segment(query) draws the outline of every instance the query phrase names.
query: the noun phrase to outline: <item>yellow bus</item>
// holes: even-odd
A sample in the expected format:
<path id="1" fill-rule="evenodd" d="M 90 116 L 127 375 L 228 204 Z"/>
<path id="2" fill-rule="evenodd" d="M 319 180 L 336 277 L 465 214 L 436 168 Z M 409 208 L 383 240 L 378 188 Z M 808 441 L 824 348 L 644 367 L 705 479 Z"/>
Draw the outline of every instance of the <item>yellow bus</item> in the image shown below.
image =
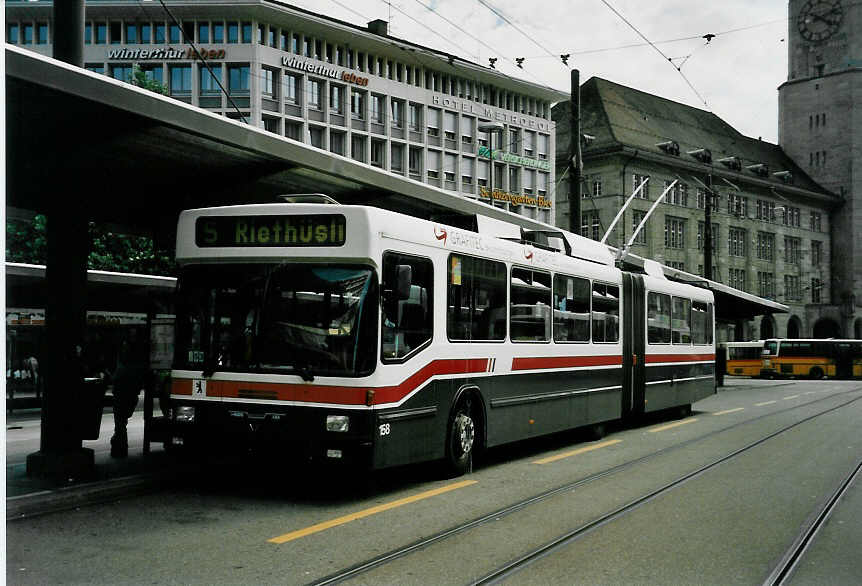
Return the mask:
<path id="1" fill-rule="evenodd" d="M 727 342 L 723 344 L 726 349 L 726 374 L 728 375 L 757 377 L 761 375 L 762 363 L 762 354 L 764 345 L 764 341 L 759 341 L 737 342 Z"/>
<path id="2" fill-rule="evenodd" d="M 808 377 L 817 379 L 825 377 L 834 378 L 853 378 L 862 377 L 862 340 L 832 339 L 771 339 L 764 341 L 762 375 L 768 377 L 785 376 Z"/>

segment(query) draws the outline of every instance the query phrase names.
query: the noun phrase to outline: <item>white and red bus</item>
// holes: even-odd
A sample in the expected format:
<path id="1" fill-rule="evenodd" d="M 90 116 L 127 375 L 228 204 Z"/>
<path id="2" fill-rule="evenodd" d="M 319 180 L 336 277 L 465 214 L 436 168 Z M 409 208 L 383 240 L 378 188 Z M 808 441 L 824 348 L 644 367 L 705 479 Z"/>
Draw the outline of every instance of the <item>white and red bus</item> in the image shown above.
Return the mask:
<path id="1" fill-rule="evenodd" d="M 171 442 L 209 451 L 250 445 L 308 461 L 351 462 L 372 469 L 443 458 L 456 473 L 465 471 L 476 449 L 670 408 L 688 412 L 692 403 L 714 393 L 713 293 L 656 276 L 620 271 L 604 245 L 566 232 L 532 233 L 510 225 L 521 237 L 505 239 L 485 230 L 471 231 L 371 207 L 304 203 L 275 203 L 185 210 L 179 219 L 176 258 L 181 267 L 178 289 L 176 352 L 172 380 L 173 421 Z"/>

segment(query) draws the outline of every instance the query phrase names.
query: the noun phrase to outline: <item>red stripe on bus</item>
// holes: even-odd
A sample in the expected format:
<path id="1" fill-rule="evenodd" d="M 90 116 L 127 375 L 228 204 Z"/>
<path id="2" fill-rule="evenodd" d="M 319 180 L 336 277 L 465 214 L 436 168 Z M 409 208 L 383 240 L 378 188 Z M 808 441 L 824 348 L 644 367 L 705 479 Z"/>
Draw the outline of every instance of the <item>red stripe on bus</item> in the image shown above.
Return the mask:
<path id="1" fill-rule="evenodd" d="M 340 405 L 366 405 L 367 390 L 375 391 L 372 404 L 392 403 L 399 401 L 433 377 L 440 375 L 482 373 L 488 370 L 489 358 L 480 359 L 456 359 L 436 360 L 428 364 L 398 385 L 374 388 L 363 385 L 351 386 L 329 386 L 308 384 L 278 383 L 262 383 L 239 381 L 218 381 L 208 380 L 206 386 L 206 397 L 211 398 L 239 398 L 335 404 Z M 172 382 L 172 394 L 191 396 L 192 390 L 191 380 L 178 379 Z"/>
<path id="2" fill-rule="evenodd" d="M 645 363 L 680 362 L 709 361 L 714 361 L 715 357 L 715 354 L 651 354 L 645 356 Z"/>
<path id="3" fill-rule="evenodd" d="M 617 355 L 611 356 L 574 356 L 552 357 L 533 357 L 513 358 L 512 365 L 512 370 L 533 370 L 577 367 L 594 366 L 613 366 L 622 364 L 622 357 Z"/>

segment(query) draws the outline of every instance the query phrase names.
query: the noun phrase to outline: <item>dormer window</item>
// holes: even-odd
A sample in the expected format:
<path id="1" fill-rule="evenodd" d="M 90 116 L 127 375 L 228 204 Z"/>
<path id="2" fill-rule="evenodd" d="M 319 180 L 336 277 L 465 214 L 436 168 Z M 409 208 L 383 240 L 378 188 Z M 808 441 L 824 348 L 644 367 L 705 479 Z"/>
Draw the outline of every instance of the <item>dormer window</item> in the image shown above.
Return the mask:
<path id="1" fill-rule="evenodd" d="M 736 171 L 741 171 L 742 166 L 740 158 L 735 156 L 730 156 L 719 159 L 718 162 L 724 165 L 730 169 Z"/>
<path id="2" fill-rule="evenodd" d="M 668 140 L 660 143 L 656 143 L 656 146 L 669 155 L 678 156 L 680 151 L 679 145 L 676 141 Z"/>
<path id="3" fill-rule="evenodd" d="M 777 172 L 773 173 L 773 176 L 778 178 L 782 180 L 786 184 L 793 184 L 793 175 L 791 171 L 787 170 Z"/>
<path id="4" fill-rule="evenodd" d="M 703 163 L 711 163 L 712 159 L 710 150 L 703 148 L 692 150 L 686 153 Z"/>
<path id="5" fill-rule="evenodd" d="M 767 177 L 769 174 L 769 170 L 768 165 L 761 163 L 749 165 L 745 167 L 750 171 L 761 177 Z"/>

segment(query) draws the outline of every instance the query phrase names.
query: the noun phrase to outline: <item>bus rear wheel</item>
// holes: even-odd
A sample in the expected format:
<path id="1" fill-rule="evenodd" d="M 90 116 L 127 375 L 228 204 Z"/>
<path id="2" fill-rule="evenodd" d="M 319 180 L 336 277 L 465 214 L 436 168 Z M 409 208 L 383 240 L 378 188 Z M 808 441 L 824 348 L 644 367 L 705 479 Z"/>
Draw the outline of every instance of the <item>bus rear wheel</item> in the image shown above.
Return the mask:
<path id="1" fill-rule="evenodd" d="M 447 471 L 454 476 L 460 476 L 472 469 L 472 459 L 474 451 L 476 438 L 476 426 L 472 406 L 472 401 L 468 398 L 460 400 L 453 410 L 449 420 L 446 453 L 446 461 Z"/>
<path id="2" fill-rule="evenodd" d="M 814 367 L 810 369 L 809 373 L 809 377 L 816 380 L 822 379 L 824 376 L 823 370 L 818 367 Z"/>

